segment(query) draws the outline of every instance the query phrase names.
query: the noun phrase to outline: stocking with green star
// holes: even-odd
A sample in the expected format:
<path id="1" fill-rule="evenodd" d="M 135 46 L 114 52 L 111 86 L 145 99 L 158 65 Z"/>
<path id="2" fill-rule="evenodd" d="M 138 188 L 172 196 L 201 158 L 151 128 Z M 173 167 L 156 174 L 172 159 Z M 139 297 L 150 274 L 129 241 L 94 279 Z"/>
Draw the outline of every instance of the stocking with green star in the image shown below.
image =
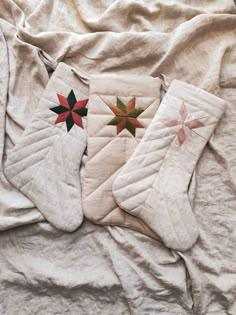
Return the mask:
<path id="1" fill-rule="evenodd" d="M 85 217 L 96 224 L 125 226 L 148 235 L 154 238 L 158 237 L 139 219 L 122 210 L 116 202 L 112 192 L 112 186 L 115 179 L 119 172 L 127 161 L 145 133 L 146 129 L 151 122 L 159 106 L 160 94 L 160 79 L 147 76 L 104 74 L 91 76 L 90 81 L 90 90 L 88 120 L 88 143 L 87 147 L 88 157 L 86 163 L 85 172 L 86 176 L 83 185 L 83 209 Z"/>
<path id="2" fill-rule="evenodd" d="M 10 182 L 23 192 L 35 205 L 45 218 L 48 221 L 55 227 L 60 230 L 67 231 L 73 231 L 78 228 L 82 221 L 83 217 L 81 202 L 80 168 L 87 141 L 85 129 L 86 125 L 87 108 L 88 96 L 83 92 L 87 89 L 75 75 L 67 65 L 60 63 L 51 78 L 40 101 L 36 112 L 21 138 L 16 144 L 7 161 L 5 172 Z"/>

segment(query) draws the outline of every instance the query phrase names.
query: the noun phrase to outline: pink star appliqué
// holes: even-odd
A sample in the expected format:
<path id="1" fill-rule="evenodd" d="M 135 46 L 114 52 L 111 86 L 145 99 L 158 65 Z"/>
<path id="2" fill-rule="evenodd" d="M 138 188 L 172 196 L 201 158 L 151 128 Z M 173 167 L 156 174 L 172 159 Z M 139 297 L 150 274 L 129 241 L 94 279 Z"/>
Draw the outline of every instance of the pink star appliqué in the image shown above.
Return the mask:
<path id="1" fill-rule="evenodd" d="M 164 124 L 169 127 L 177 126 L 181 126 L 180 127 L 177 132 L 179 144 L 182 145 L 186 139 L 187 135 L 187 130 L 190 130 L 204 126 L 204 124 L 200 121 L 194 118 L 192 113 L 188 113 L 185 105 L 183 103 L 179 111 L 179 119 L 177 119 L 163 120 Z"/>

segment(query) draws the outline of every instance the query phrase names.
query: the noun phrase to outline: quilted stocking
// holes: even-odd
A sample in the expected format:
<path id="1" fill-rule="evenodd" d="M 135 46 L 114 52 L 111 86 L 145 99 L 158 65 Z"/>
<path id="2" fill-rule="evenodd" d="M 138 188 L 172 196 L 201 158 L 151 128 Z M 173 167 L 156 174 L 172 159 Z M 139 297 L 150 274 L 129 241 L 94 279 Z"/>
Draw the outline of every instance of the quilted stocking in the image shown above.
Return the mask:
<path id="1" fill-rule="evenodd" d="M 83 185 L 83 209 L 85 217 L 96 224 L 109 225 L 117 225 L 130 228 L 157 239 L 157 237 L 143 221 L 127 213 L 119 208 L 112 193 L 112 186 L 114 181 L 120 170 L 130 157 L 152 120 L 159 106 L 161 80 L 149 76 L 127 75 L 120 75 L 106 74 L 90 76 L 90 86 L 88 110 L 88 148 L 87 146 L 88 157 L 85 169 L 85 179 Z"/>
<path id="2" fill-rule="evenodd" d="M 49 222 L 57 229 L 70 232 L 78 228 L 82 221 L 83 217 L 81 205 L 81 192 L 79 172 L 81 160 L 86 146 L 86 134 L 84 128 L 84 118 L 87 114 L 86 104 L 88 100 L 86 94 L 85 87 L 67 65 L 60 63 L 53 74 L 40 101 L 36 112 L 30 124 L 26 129 L 22 137 L 10 154 L 6 164 L 5 173 L 10 182 L 25 194 L 36 205 L 38 209 Z"/>
<path id="3" fill-rule="evenodd" d="M 174 80 L 171 84 L 154 118 L 141 141 L 113 184 L 113 193 L 117 202 L 121 208 L 138 217 L 143 221 L 160 237 L 167 247 L 176 250 L 183 251 L 189 249 L 197 240 L 199 233 L 198 226 L 188 198 L 188 188 L 191 177 L 197 162 L 207 142 L 211 136 L 219 120 L 223 114 L 226 104 L 223 100 L 199 88 L 180 81 Z"/>

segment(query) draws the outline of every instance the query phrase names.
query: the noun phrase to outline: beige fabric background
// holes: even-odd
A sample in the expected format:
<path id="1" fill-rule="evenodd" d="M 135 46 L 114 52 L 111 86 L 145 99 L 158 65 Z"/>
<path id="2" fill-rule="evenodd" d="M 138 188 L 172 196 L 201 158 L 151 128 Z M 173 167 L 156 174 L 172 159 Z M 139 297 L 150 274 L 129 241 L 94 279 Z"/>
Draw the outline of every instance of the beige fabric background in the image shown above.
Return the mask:
<path id="1" fill-rule="evenodd" d="M 34 314 L 147 314 L 170 315 L 236 314 L 236 192 L 236 128 L 236 7 L 233 0 L 168 1 L 102 0 L 67 0 L 37 0 L 2 0 L 0 6 L 0 24 L 2 31 L 0 38 L 1 67 L 0 78 L 1 85 L 0 96 L 1 114 L 7 105 L 7 119 L 1 116 L 1 126 L 5 125 L 6 133 L 4 144 L 3 162 L 28 123 L 49 78 L 45 67 L 37 54 L 41 48 L 58 61 L 62 61 L 91 73 L 129 73 L 158 75 L 163 72 L 169 81 L 175 78 L 197 85 L 225 99 L 228 103 L 226 113 L 198 163 L 190 189 L 194 199 L 194 211 L 200 227 L 200 239 L 191 250 L 182 254 L 171 252 L 156 241 L 133 231 L 116 227 L 99 227 L 84 221 L 83 227 L 71 235 L 58 232 L 46 223 L 26 225 L 0 233 L 0 313 L 9 315 Z M 1 230 L 24 223 L 38 222 L 43 219 L 32 203 L 7 183 L 1 173 L 0 206 L 0 226 Z M 8 88 L 7 104 L 4 87 Z"/>

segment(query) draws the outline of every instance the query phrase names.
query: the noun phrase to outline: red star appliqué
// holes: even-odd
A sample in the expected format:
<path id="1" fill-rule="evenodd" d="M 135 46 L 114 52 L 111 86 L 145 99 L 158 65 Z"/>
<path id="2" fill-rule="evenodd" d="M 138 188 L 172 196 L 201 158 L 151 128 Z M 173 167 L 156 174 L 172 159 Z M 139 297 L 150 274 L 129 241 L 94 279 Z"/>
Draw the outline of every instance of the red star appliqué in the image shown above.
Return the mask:
<path id="1" fill-rule="evenodd" d="M 67 129 L 68 133 L 75 123 L 77 125 L 81 128 L 85 128 L 83 126 L 82 117 L 87 115 L 87 108 L 85 108 L 86 105 L 88 101 L 88 99 L 77 101 L 73 90 L 72 89 L 67 98 L 62 95 L 58 94 L 57 95 L 59 102 L 60 105 L 49 109 L 54 112 L 59 115 L 58 116 L 55 122 L 55 124 L 66 121 Z"/>

